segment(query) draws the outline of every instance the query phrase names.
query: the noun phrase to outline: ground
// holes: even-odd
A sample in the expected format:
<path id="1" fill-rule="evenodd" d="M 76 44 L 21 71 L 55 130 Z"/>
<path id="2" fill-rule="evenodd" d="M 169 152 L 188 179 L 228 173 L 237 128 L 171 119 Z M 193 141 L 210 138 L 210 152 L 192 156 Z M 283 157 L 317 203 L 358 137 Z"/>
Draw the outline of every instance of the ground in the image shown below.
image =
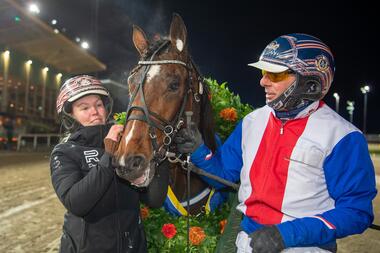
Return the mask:
<path id="1" fill-rule="evenodd" d="M 0 158 L 0 252 L 11 253 L 57 252 L 60 238 L 64 212 L 64 208 L 57 198 L 52 187 L 50 179 L 49 160 L 49 153 L 11 152 L 1 152 Z M 369 229 L 362 234 L 354 236 L 338 241 L 338 248 L 340 253 L 357 252 L 366 252 L 370 253 L 379 252 L 380 246 L 380 231 Z M 375 210 L 375 223 L 380 225 L 380 198 L 378 195 L 374 202 Z M 380 175 L 380 157 L 372 157 L 377 171 L 377 175 Z M 377 186 L 379 186 L 379 180 Z"/>

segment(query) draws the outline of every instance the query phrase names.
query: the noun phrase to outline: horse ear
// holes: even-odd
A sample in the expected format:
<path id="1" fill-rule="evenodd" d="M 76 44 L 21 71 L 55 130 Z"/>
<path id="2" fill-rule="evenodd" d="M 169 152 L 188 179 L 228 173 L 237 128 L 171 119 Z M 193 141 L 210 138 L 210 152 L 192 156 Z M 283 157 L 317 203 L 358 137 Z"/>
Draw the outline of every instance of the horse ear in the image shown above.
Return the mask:
<path id="1" fill-rule="evenodd" d="M 133 25 L 133 33 L 132 38 L 133 36 L 133 42 L 140 55 L 143 55 L 147 50 L 149 46 L 149 43 L 143 30 L 139 27 L 135 25 Z"/>
<path id="2" fill-rule="evenodd" d="M 186 43 L 187 32 L 186 27 L 184 23 L 182 18 L 176 13 L 174 13 L 173 16 L 170 28 L 170 39 L 173 46 L 180 52 L 182 52 L 185 47 Z"/>

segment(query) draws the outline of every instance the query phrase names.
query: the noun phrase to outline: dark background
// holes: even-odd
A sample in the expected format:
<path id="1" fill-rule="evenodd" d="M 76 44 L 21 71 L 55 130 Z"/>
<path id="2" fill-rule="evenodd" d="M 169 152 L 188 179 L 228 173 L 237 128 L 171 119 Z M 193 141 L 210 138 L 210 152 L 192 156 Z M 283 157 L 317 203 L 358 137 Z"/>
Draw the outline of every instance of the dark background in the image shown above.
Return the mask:
<path id="1" fill-rule="evenodd" d="M 336 61 L 336 75 L 330 91 L 324 99 L 328 105 L 335 109 L 335 101 L 332 95 L 336 91 L 340 96 L 340 114 L 347 119 L 349 118 L 346 109 L 346 100 L 355 101 L 354 124 L 361 129 L 363 125 L 363 95 L 359 88 L 364 85 L 369 85 L 371 90 L 368 96 L 367 133 L 380 133 L 380 123 L 377 109 L 380 96 L 377 86 L 379 82 L 379 67 L 378 14 L 375 7 L 375 1 L 302 1 L 220 1 L 194 0 L 188 1 L 130 0 L 40 0 L 41 18 L 48 21 L 54 18 L 58 20 L 56 27 L 60 29 L 65 28 L 63 33 L 74 40 L 76 36 L 89 40 L 91 47 L 90 51 L 108 66 L 107 71 L 98 75 L 102 77 L 109 77 L 125 85 L 128 73 L 138 60 L 138 55 L 132 43 L 132 23 L 140 26 L 150 38 L 156 33 L 167 35 L 169 29 L 172 13 L 176 12 L 182 16 L 187 27 L 189 48 L 193 58 L 205 77 L 211 77 L 220 82 L 228 82 L 231 91 L 241 96 L 242 102 L 250 104 L 256 108 L 265 104 L 264 90 L 259 86 L 260 72 L 246 64 L 256 61 L 266 45 L 278 36 L 289 33 L 299 32 L 314 35 L 330 46 Z"/>

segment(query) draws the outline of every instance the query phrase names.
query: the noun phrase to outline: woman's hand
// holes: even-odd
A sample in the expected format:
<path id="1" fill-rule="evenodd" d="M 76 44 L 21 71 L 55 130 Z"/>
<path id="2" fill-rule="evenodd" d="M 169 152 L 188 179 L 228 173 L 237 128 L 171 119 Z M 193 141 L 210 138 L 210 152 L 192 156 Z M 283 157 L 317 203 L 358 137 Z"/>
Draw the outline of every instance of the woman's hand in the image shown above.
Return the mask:
<path id="1" fill-rule="evenodd" d="M 121 134 L 125 126 L 116 124 L 111 127 L 107 135 L 104 140 L 105 150 L 105 152 L 112 155 L 116 150 L 118 146 L 119 141 L 121 136 Z"/>

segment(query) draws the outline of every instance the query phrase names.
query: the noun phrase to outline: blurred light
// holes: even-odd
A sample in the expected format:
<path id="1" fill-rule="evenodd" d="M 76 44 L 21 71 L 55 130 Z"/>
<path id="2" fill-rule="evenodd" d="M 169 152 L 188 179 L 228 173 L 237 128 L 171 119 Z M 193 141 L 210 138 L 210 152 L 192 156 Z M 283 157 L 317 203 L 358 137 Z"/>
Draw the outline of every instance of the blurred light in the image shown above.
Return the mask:
<path id="1" fill-rule="evenodd" d="M 334 93 L 333 96 L 337 99 L 339 99 L 340 98 L 338 94 L 339 93 Z"/>
<path id="2" fill-rule="evenodd" d="M 58 29 L 54 29 L 54 33 L 57 34 L 59 33 L 59 30 Z"/>
<path id="3" fill-rule="evenodd" d="M 368 93 L 370 91 L 370 87 L 368 85 L 364 85 L 366 86 L 361 87 L 361 92 L 364 94 Z"/>
<path id="4" fill-rule="evenodd" d="M 52 25 L 56 25 L 57 24 L 57 20 L 55 19 L 54 18 L 51 22 Z"/>
<path id="5" fill-rule="evenodd" d="M 48 67 L 44 67 L 43 70 L 44 72 L 48 72 L 49 70 L 49 68 Z"/>
<path id="6" fill-rule="evenodd" d="M 83 41 L 81 44 L 81 47 L 85 49 L 88 49 L 89 47 L 89 43 L 87 41 Z"/>
<path id="7" fill-rule="evenodd" d="M 15 16 L 14 19 L 15 22 L 17 22 L 21 21 L 21 18 L 19 16 Z"/>
<path id="8" fill-rule="evenodd" d="M 79 43 L 81 39 L 78 37 L 76 37 L 75 40 L 78 44 Z"/>
<path id="9" fill-rule="evenodd" d="M 28 60 L 26 63 L 27 65 L 31 65 L 33 63 L 32 60 Z"/>
<path id="10" fill-rule="evenodd" d="M 56 82 L 57 86 L 60 86 L 61 83 L 62 73 L 58 73 L 56 76 Z"/>
<path id="11" fill-rule="evenodd" d="M 37 4 L 33 3 L 29 5 L 29 10 L 31 13 L 38 14 L 40 13 L 40 10 Z"/>
<path id="12" fill-rule="evenodd" d="M 5 59 L 8 59 L 10 54 L 10 52 L 11 51 L 7 50 L 6 51 L 5 50 L 3 54 Z"/>

